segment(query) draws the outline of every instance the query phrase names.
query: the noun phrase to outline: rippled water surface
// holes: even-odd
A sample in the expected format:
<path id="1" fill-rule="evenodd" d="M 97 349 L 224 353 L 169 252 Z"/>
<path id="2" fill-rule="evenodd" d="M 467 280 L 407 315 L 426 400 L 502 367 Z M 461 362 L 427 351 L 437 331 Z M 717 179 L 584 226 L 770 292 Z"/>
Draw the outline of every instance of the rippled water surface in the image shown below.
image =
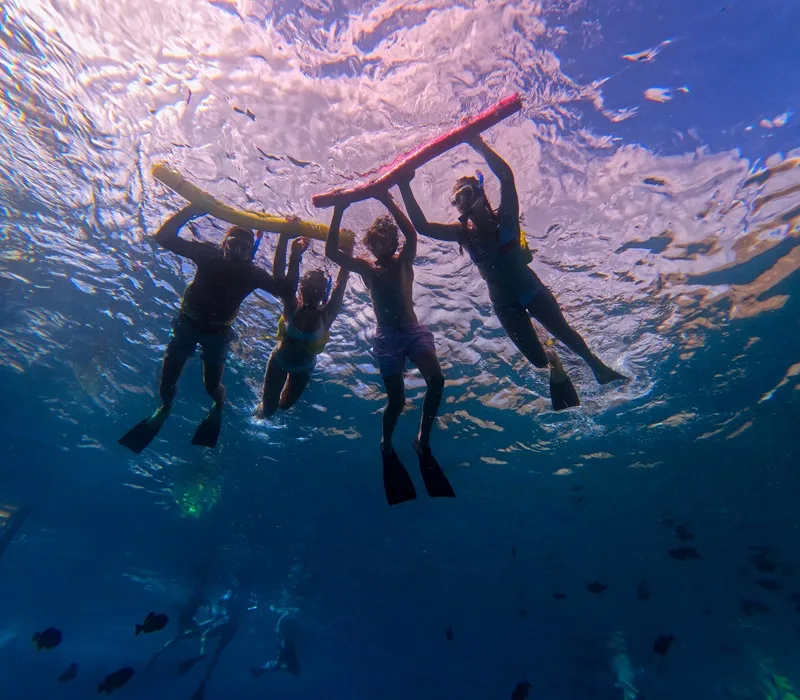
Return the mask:
<path id="1" fill-rule="evenodd" d="M 164 639 L 132 637 L 132 625 L 150 609 L 172 611 L 191 590 L 198 565 L 213 560 L 208 586 L 219 594 L 246 568 L 255 606 L 206 689 L 206 697 L 505 698 L 527 677 L 533 698 L 789 698 L 800 677 L 800 554 L 796 511 L 800 385 L 798 282 L 800 227 L 800 8 L 790 0 L 695 2 L 386 0 L 379 2 L 11 0 L 0 8 L 0 371 L 4 390 L 0 502 L 35 506 L 0 563 L 0 678 L 13 697 L 84 697 L 107 673 L 127 664 L 138 670 L 125 697 L 190 697 L 200 677 L 177 674 L 178 650 L 149 675 L 140 672 Z M 370 350 L 374 318 L 363 283 L 354 280 L 307 394 L 292 412 L 266 423 L 251 418 L 281 311 L 271 296 L 255 294 L 243 306 L 226 378 L 230 403 L 219 449 L 201 454 L 188 440 L 206 408 L 198 361 L 188 365 L 174 415 L 150 450 L 135 458 L 115 443 L 121 433 L 153 407 L 158 367 L 178 300 L 195 267 L 156 247 L 148 238 L 182 200 L 151 177 L 151 166 L 163 160 L 220 199 L 237 206 L 328 223 L 331 211 L 312 207 L 312 194 L 359 181 L 410 148 L 514 91 L 522 94 L 525 109 L 485 135 L 514 168 L 533 266 L 594 350 L 632 382 L 598 388 L 585 364 L 565 349 L 564 361 L 584 401 L 579 411 L 551 412 L 546 377 L 529 366 L 502 332 L 476 269 L 454 244 L 421 239 L 414 289 L 418 315 L 432 330 L 448 384 L 433 445 L 459 496 L 454 502 L 419 501 L 389 510 L 384 504 L 377 451 L 383 390 Z M 413 187 L 430 220 L 455 221 L 450 199 L 453 178 L 486 166 L 464 145 L 420 168 Z M 302 675 L 254 679 L 247 669 L 273 656 L 275 619 L 286 609 L 303 616 Z M 416 462 L 410 443 L 425 384 L 415 371 L 408 376 L 410 405 L 397 430 L 398 453 L 409 466 Z M 35 654 L 28 635 L 53 624 L 65 630 L 61 648 Z M 362 232 L 382 209 L 373 201 L 348 208 L 344 226 Z M 200 239 L 218 241 L 226 225 L 207 217 L 194 225 Z M 303 264 L 336 271 L 316 241 Z M 270 268 L 275 239 L 266 236 L 257 261 Z M 668 655 L 654 653 L 653 642 L 667 633 L 676 636 Z M 82 670 L 69 685 L 54 680 L 74 660 Z M 680 560 L 667 551 L 692 546 L 701 558 Z M 488 177 L 488 194 L 496 203 L 499 187 Z"/>

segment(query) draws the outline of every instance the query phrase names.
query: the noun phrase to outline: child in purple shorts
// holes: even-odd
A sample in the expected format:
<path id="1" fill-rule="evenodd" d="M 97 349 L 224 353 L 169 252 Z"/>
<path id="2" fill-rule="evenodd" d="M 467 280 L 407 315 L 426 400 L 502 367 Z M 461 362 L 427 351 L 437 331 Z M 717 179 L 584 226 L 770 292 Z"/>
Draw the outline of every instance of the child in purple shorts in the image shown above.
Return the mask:
<path id="1" fill-rule="evenodd" d="M 453 490 L 431 452 L 429 443 L 431 431 L 442 397 L 444 380 L 435 349 L 433 336 L 427 327 L 419 324 L 415 313 L 412 294 L 414 277 L 413 263 L 416 256 L 417 232 L 387 190 L 375 197 L 386 206 L 392 216 L 380 216 L 367 230 L 363 241 L 376 260 L 352 256 L 339 250 L 339 228 L 346 205 L 335 207 L 326 245 L 326 256 L 343 268 L 360 274 L 369 291 L 377 321 L 373 352 L 378 363 L 387 394 L 387 405 L 384 411 L 381 447 L 383 459 L 384 485 L 389 506 L 417 497 L 414 485 L 392 446 L 392 435 L 405 403 L 404 373 L 407 357 L 419 369 L 427 384 L 419 432 L 414 444 L 419 457 L 421 471 L 427 490 L 432 497 L 455 497 Z M 406 239 L 399 252 L 398 225 Z"/>

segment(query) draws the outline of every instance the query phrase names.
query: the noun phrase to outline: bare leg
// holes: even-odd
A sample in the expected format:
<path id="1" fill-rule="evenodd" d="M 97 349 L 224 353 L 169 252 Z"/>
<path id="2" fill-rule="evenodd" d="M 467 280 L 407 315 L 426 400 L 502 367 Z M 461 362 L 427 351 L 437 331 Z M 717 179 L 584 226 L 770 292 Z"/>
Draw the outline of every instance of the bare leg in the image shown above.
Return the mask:
<path id="1" fill-rule="evenodd" d="M 256 410 L 256 416 L 259 418 L 267 418 L 273 415 L 278 410 L 281 393 L 287 380 L 288 373 L 284 371 L 277 361 L 274 357 L 275 351 L 270 356 L 265 374 L 262 392 L 262 399 Z"/>
<path id="2" fill-rule="evenodd" d="M 438 359 L 434 352 L 422 352 L 410 358 L 420 371 L 426 382 L 427 389 L 423 404 L 420 426 L 417 441 L 421 448 L 425 449 L 429 448 L 431 431 L 441 402 L 444 385 L 444 379 Z"/>
<path id="3" fill-rule="evenodd" d="M 223 407 L 226 393 L 221 381 L 224 370 L 224 362 L 214 362 L 204 361 L 204 383 L 207 393 L 211 396 L 214 401 L 214 407 L 221 411 Z"/>
<path id="4" fill-rule="evenodd" d="M 312 375 L 311 371 L 306 372 L 294 372 L 289 374 L 280 397 L 279 408 L 284 411 L 290 409 L 298 400 L 309 383 Z"/>
<path id="5" fill-rule="evenodd" d="M 168 345 L 163 359 L 159 383 L 159 394 L 162 404 L 162 410 L 169 412 L 177 392 L 177 384 L 186 362 L 194 350 L 173 337 Z"/>
<path id="6" fill-rule="evenodd" d="M 579 405 L 579 399 L 565 370 L 554 350 L 545 351 L 544 347 L 539 339 L 528 312 L 523 307 L 507 307 L 503 309 L 496 309 L 497 315 L 509 337 L 531 363 L 540 368 L 550 367 L 550 383 L 551 399 L 556 410 Z"/>
<path id="7" fill-rule="evenodd" d="M 381 447 L 384 452 L 391 453 L 392 449 L 392 437 L 399 417 L 404 410 L 405 402 L 405 390 L 403 376 L 402 374 L 382 376 L 387 395 L 387 404 L 383 414 L 383 431 Z"/>
<path id="8" fill-rule="evenodd" d="M 534 328 L 528 312 L 523 307 L 507 307 L 494 310 L 508 336 L 524 356 L 537 368 L 545 368 L 548 364 L 547 356 Z"/>
<path id="9" fill-rule="evenodd" d="M 555 337 L 588 363 L 598 382 L 604 384 L 617 380 L 625 379 L 625 377 L 608 367 L 595 355 L 591 351 L 581 335 L 570 326 L 565 319 L 556 299 L 550 290 L 543 288 L 528 306 L 528 311 Z"/>

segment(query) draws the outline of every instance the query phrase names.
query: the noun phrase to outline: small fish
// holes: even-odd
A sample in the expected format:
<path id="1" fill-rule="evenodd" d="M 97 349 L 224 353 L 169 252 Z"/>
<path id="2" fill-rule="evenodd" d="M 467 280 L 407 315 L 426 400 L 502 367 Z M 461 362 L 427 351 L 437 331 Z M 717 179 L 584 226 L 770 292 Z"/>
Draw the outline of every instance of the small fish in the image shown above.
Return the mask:
<path id="1" fill-rule="evenodd" d="M 531 685 L 528 681 L 524 681 L 526 682 L 516 684 L 514 691 L 512 693 L 511 700 L 526 700 L 529 696 L 529 692 Z"/>
<path id="2" fill-rule="evenodd" d="M 673 635 L 669 634 L 670 635 L 660 635 L 654 643 L 653 648 L 654 653 L 658 655 L 666 655 L 675 639 Z"/>
<path id="3" fill-rule="evenodd" d="M 452 626 L 448 626 L 445 632 L 446 637 L 447 641 L 452 641 L 454 637 Z"/>
<path id="4" fill-rule="evenodd" d="M 53 649 L 57 647 L 61 644 L 63 636 L 61 631 L 54 627 L 50 627 L 40 633 L 38 632 L 33 634 L 32 639 L 38 650 L 45 649 Z"/>
<path id="5" fill-rule="evenodd" d="M 560 601 L 565 600 L 567 597 L 565 593 L 561 592 L 554 592 L 552 597 L 557 600 Z"/>
<path id="6" fill-rule="evenodd" d="M 763 573 L 773 573 L 777 570 L 777 566 L 776 558 L 773 552 L 767 547 L 760 546 L 758 547 L 750 547 L 753 552 L 750 561 L 757 570 Z"/>
<path id="7" fill-rule="evenodd" d="M 192 95 L 192 90 L 187 88 L 186 104 L 188 105 L 190 102 Z"/>
<path id="8" fill-rule="evenodd" d="M 168 624 L 169 620 L 168 615 L 161 613 L 149 612 L 142 625 L 136 624 L 135 629 L 135 634 L 137 635 L 143 632 L 147 634 L 162 630 Z"/>
<path id="9" fill-rule="evenodd" d="M 689 541 L 695 538 L 694 536 L 688 529 L 685 525 L 678 525 L 675 529 L 675 533 L 678 538 L 682 541 Z"/>
<path id="10" fill-rule="evenodd" d="M 129 682 L 135 673 L 134 669 L 129 667 L 125 667 L 106 676 L 103 683 L 98 685 L 98 693 L 110 695 L 115 690 L 120 688 Z"/>
<path id="11" fill-rule="evenodd" d="M 684 561 L 690 559 L 697 559 L 702 558 L 700 554 L 695 548 L 689 547 L 679 547 L 668 550 L 669 556 L 677 560 Z"/>
<path id="12" fill-rule="evenodd" d="M 666 181 L 660 178 L 656 177 L 648 177 L 643 180 L 644 184 L 649 185 L 662 187 L 666 185 Z"/>
<path id="13" fill-rule="evenodd" d="M 586 588 L 590 593 L 595 594 L 600 594 L 604 592 L 608 587 L 608 586 L 599 582 L 595 581 L 587 584 Z"/>
<path id="14" fill-rule="evenodd" d="M 651 596 L 651 592 L 650 587 L 648 581 L 644 580 L 637 585 L 637 595 L 638 599 L 644 601 L 649 600 Z"/>
<path id="15" fill-rule="evenodd" d="M 252 121 L 256 121 L 256 116 L 247 107 L 243 110 L 236 106 L 232 106 L 233 110 L 238 113 L 246 116 L 252 120 Z"/>
<path id="16" fill-rule="evenodd" d="M 59 683 L 63 683 L 68 682 L 72 680 L 77 676 L 78 664 L 74 662 L 59 676 L 58 681 Z"/>
<path id="17" fill-rule="evenodd" d="M 779 582 L 769 579 L 758 579 L 756 582 L 759 586 L 765 590 L 775 592 L 781 591 L 783 587 Z"/>
<path id="18" fill-rule="evenodd" d="M 771 609 L 758 601 L 750 600 L 743 600 L 741 603 L 740 608 L 743 614 L 747 616 L 751 616 L 756 613 L 771 613 Z"/>

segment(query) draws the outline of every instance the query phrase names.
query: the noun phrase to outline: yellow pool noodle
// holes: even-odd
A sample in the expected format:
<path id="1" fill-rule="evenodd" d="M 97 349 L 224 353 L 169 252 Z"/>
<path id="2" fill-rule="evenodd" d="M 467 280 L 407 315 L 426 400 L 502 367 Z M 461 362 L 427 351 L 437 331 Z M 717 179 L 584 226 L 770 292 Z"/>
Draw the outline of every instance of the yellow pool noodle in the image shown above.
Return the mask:
<path id="1" fill-rule="evenodd" d="M 210 215 L 228 223 L 256 230 L 277 233 L 287 233 L 294 238 L 302 236 L 323 241 L 327 238 L 328 226 L 308 221 L 293 221 L 282 217 L 269 214 L 238 209 L 219 201 L 196 185 L 186 180 L 182 174 L 172 169 L 163 163 L 158 163 L 151 168 L 153 177 L 188 201 L 201 207 Z M 352 243 L 356 234 L 343 228 L 340 233 L 340 241 L 347 244 Z"/>

